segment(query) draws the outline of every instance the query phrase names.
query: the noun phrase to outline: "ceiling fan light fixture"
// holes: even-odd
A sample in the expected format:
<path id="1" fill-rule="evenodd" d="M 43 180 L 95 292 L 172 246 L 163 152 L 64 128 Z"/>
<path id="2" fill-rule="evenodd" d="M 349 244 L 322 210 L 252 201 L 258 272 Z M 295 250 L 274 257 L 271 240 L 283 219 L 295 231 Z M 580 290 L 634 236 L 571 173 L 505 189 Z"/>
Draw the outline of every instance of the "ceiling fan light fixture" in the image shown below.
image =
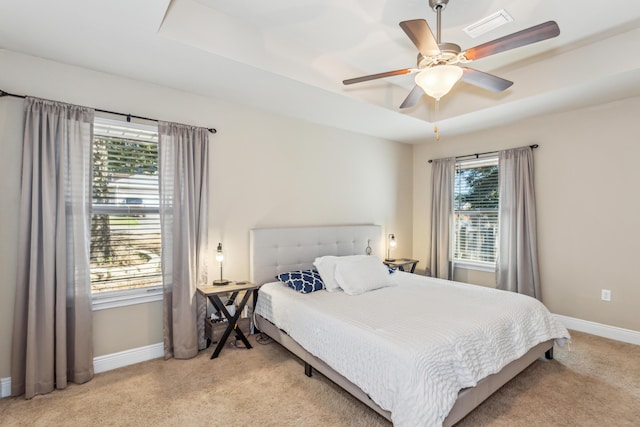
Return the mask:
<path id="1" fill-rule="evenodd" d="M 416 84 L 421 87 L 426 94 L 437 100 L 448 93 L 463 74 L 462 68 L 452 65 L 437 65 L 425 69 L 416 75 L 415 80 Z"/>

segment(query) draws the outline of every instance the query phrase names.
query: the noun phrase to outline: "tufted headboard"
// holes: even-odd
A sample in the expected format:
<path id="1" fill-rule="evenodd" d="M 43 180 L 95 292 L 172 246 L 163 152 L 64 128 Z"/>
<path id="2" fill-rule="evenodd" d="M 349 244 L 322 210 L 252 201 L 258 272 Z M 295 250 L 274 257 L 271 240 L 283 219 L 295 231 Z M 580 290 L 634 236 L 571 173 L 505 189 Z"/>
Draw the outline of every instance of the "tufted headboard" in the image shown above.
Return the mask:
<path id="1" fill-rule="evenodd" d="M 312 268 L 312 264 L 316 257 L 327 255 L 336 255 L 340 256 L 360 254 L 365 254 L 368 243 L 372 250 L 371 255 L 383 256 L 384 246 L 381 226 L 375 225 L 345 225 L 343 226 L 325 226 L 274 228 L 251 229 L 250 234 L 250 280 L 254 283 L 260 285 L 274 281 L 276 275 L 287 271 Z"/>

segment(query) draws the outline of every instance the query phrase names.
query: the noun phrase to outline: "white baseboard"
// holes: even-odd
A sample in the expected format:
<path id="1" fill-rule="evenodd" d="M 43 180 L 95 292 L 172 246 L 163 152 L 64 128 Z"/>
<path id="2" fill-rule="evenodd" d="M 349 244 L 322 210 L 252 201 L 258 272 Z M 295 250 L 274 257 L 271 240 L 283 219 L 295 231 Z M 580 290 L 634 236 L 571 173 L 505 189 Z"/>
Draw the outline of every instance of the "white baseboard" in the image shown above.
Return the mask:
<path id="1" fill-rule="evenodd" d="M 640 345 L 640 332 L 636 331 L 598 323 L 560 315 L 554 314 L 555 318 L 561 322 L 566 328 L 610 339 L 633 344 Z"/>
<path id="2" fill-rule="evenodd" d="M 9 397 L 11 394 L 11 380 L 10 376 L 5 378 L 0 378 L 0 398 Z"/>
<path id="3" fill-rule="evenodd" d="M 99 373 L 138 363 L 158 358 L 164 357 L 164 347 L 163 343 L 159 343 L 150 345 L 101 356 L 94 357 L 94 373 Z M 11 394 L 11 377 L 0 378 L 0 398 L 9 397 Z"/>
<path id="4" fill-rule="evenodd" d="M 159 343 L 150 345 L 101 356 L 94 357 L 94 373 L 99 373 L 138 363 L 153 359 L 164 357 L 164 347 L 163 343 Z"/>

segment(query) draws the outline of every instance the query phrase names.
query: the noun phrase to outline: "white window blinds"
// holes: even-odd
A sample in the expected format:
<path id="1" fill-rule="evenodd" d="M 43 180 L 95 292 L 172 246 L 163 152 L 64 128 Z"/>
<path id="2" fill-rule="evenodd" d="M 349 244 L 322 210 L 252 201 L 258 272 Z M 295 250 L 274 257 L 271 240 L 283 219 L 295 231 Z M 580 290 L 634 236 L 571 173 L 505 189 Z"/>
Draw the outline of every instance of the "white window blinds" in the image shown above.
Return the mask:
<path id="1" fill-rule="evenodd" d="M 493 157 L 461 161 L 456 164 L 454 196 L 454 262 L 491 266 L 495 265 L 497 249 L 498 215 L 498 157 Z"/>
<path id="2" fill-rule="evenodd" d="M 107 120 L 97 119 L 94 125 L 93 163 L 93 185 L 91 247 L 91 278 L 92 292 L 118 291 L 139 288 L 161 286 L 159 199 L 157 128 Z"/>

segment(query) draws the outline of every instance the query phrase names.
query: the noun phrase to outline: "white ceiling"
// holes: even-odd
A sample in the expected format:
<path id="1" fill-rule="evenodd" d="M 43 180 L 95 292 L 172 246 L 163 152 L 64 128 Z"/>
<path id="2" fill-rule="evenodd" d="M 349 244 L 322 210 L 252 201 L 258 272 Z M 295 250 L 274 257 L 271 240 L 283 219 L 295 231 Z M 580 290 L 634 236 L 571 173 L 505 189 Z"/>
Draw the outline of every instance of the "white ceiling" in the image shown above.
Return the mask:
<path id="1" fill-rule="evenodd" d="M 415 83 L 409 74 L 345 87 L 341 82 L 346 78 L 415 66 L 417 50 L 397 24 L 403 20 L 425 18 L 435 33 L 437 15 L 428 7 L 428 0 L 112 0 L 0 0 L 0 48 L 162 85 L 347 130 L 409 143 L 433 140 L 433 125 L 435 121 L 444 135 L 470 131 L 535 115 L 640 95 L 640 58 L 635 49 L 640 43 L 640 1 L 630 0 L 451 0 L 442 14 L 442 41 L 459 44 L 463 50 L 549 20 L 556 20 L 562 32 L 559 37 L 472 62 L 470 66 L 516 82 L 509 90 L 497 95 L 460 82 L 441 101 L 436 115 L 433 101 L 424 95 L 416 107 L 401 111 L 398 107 Z M 515 20 L 474 40 L 467 36 L 462 28 L 504 8 Z"/>

